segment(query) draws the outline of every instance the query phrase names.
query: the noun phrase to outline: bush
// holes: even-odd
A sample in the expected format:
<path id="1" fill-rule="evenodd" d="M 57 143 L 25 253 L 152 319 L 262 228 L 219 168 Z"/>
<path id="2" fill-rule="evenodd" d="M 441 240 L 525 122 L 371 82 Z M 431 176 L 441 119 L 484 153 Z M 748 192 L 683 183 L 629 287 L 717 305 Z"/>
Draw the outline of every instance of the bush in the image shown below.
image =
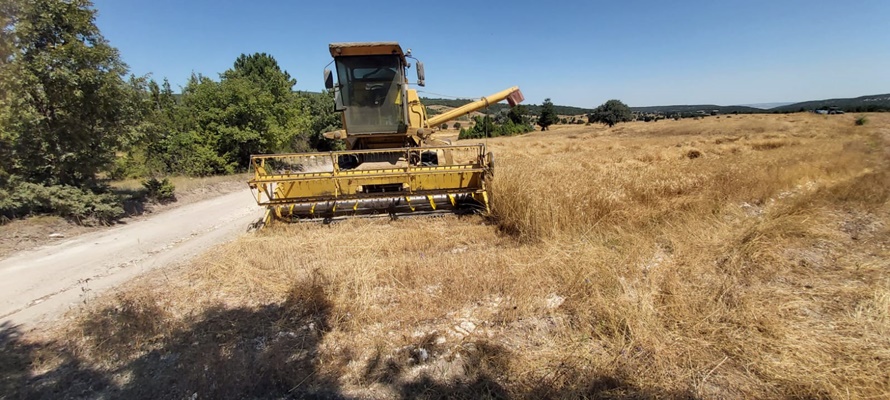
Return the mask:
<path id="1" fill-rule="evenodd" d="M 867 117 L 863 116 L 859 116 L 855 121 L 855 125 L 860 126 L 865 125 L 868 121 Z"/>
<path id="2" fill-rule="evenodd" d="M 500 122 L 495 121 L 495 119 L 489 116 L 479 117 L 475 118 L 475 125 L 467 129 L 461 129 L 458 139 L 472 139 L 503 136 L 510 136 L 527 133 L 535 130 L 530 124 L 517 124 L 507 118 Z"/>
<path id="3" fill-rule="evenodd" d="M 81 224 L 95 222 L 107 224 L 121 217 L 124 213 L 120 199 L 112 193 L 97 193 L 90 190 L 64 185 L 47 186 L 26 182 L 11 182 L 4 188 L 0 189 L 0 214 L 7 218 L 19 218 L 35 214 L 46 214 L 57 215 Z"/>
<path id="4" fill-rule="evenodd" d="M 159 180 L 153 177 L 153 178 L 143 181 L 142 184 L 146 191 L 146 198 L 150 200 L 162 203 L 172 202 L 176 200 L 175 193 L 175 185 L 173 184 L 166 178 Z"/>
<path id="5" fill-rule="evenodd" d="M 440 127 L 442 130 L 446 130 L 448 129 L 448 125 L 447 123 L 443 123 Z"/>
<path id="6" fill-rule="evenodd" d="M 454 129 L 458 130 L 461 129 L 461 126 L 460 122 L 455 122 L 454 125 Z"/>
<path id="7" fill-rule="evenodd" d="M 207 176 L 219 174 L 231 174 L 235 172 L 237 165 L 226 160 L 225 156 L 220 154 L 210 145 L 201 143 L 201 138 L 194 131 L 184 133 L 176 133 L 165 139 L 166 157 L 169 171 L 190 176 Z"/>
<path id="8" fill-rule="evenodd" d="M 121 157 L 116 158 L 108 172 L 111 179 L 117 180 L 130 179 L 134 179 L 147 176 L 150 172 L 147 166 L 148 163 L 144 156 L 145 155 L 138 152 L 131 152 L 131 153 Z"/>

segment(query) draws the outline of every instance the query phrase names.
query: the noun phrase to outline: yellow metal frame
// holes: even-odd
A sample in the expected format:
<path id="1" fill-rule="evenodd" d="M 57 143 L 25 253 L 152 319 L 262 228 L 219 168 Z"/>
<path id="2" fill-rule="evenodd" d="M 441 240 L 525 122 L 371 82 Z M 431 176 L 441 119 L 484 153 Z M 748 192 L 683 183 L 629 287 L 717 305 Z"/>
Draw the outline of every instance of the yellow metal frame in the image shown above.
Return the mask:
<path id="1" fill-rule="evenodd" d="M 254 189 L 257 203 L 268 208 L 267 218 L 304 217 L 314 218 L 338 215 L 359 214 L 367 204 L 378 204 L 382 201 L 393 201 L 413 211 L 422 205 L 426 210 L 439 211 L 456 207 L 459 199 L 471 199 L 488 213 L 488 199 L 485 183 L 486 175 L 490 172 L 483 144 L 462 146 L 446 146 L 288 154 L 258 155 L 250 157 L 255 176 L 248 183 Z M 386 160 L 382 162 L 364 162 L 356 169 L 341 169 L 338 162 L 342 156 L 359 158 L 363 160 Z M 421 154 L 427 152 L 437 153 L 438 165 L 420 165 Z M 368 187 L 386 187 L 393 191 L 367 191 Z"/>

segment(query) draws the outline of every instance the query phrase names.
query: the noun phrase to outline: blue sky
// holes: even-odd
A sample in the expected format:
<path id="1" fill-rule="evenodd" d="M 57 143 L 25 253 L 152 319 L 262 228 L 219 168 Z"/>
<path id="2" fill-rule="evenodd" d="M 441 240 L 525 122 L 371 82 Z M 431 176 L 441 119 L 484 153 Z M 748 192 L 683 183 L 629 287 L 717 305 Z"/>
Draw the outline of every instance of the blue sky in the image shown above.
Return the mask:
<path id="1" fill-rule="evenodd" d="M 724 105 L 793 101 L 890 93 L 890 1 L 606 1 L 484 1 L 442 0 L 431 2 L 344 1 L 94 0 L 99 28 L 136 75 L 150 73 L 159 80 L 167 76 L 176 89 L 194 72 L 217 78 L 242 53 L 265 52 L 273 55 L 282 67 L 298 80 L 296 90 L 321 91 L 323 69 L 330 60 L 327 43 L 343 41 L 397 41 L 425 63 L 428 96 L 480 97 L 519 84 L 529 102 L 538 103 L 549 96 L 556 104 L 593 107 L 615 97 L 632 106 L 710 103 Z"/>

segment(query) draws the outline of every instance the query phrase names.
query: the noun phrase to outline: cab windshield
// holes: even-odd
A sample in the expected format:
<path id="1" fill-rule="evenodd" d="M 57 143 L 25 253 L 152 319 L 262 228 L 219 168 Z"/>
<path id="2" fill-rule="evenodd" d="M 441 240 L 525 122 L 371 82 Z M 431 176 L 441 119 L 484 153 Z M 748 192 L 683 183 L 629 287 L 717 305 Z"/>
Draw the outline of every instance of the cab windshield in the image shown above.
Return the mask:
<path id="1" fill-rule="evenodd" d="M 384 55 L 380 56 L 358 56 L 338 57 L 336 63 L 341 99 L 345 108 L 345 116 L 348 133 L 396 133 L 404 123 L 401 108 L 401 84 L 403 80 L 399 59 L 397 55 Z"/>

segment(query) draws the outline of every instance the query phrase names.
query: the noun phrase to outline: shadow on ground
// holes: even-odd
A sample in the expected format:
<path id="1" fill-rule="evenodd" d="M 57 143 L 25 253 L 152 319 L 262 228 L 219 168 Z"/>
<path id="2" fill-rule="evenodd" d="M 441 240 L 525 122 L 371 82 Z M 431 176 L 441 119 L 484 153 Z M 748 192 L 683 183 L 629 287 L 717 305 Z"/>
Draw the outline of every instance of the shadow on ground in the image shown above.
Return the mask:
<path id="1" fill-rule="evenodd" d="M 109 191 L 119 198 L 123 209 L 123 214 L 121 218 L 131 217 L 143 215 L 152 204 L 163 205 L 171 204 L 177 202 L 177 197 L 172 197 L 159 199 L 151 197 L 148 191 L 143 188 L 134 189 L 114 188 L 110 188 Z M 121 220 L 116 222 L 123 223 Z"/>
<path id="2" fill-rule="evenodd" d="M 0 325 L 0 398 L 180 398 L 289 398 L 334 399 L 352 398 L 342 391 L 332 370 L 331 364 L 347 364 L 348 356 L 320 356 L 319 346 L 325 334 L 330 331 L 331 304 L 325 296 L 323 282 L 314 277 L 295 285 L 285 302 L 253 308 L 213 308 L 173 326 L 169 325 L 169 315 L 158 302 L 147 298 L 120 297 L 115 305 L 95 312 L 78 326 L 83 338 L 69 338 L 64 342 L 35 342 L 24 338 L 16 326 Z M 516 381 L 505 375 L 511 352 L 487 342 L 473 342 L 463 352 L 465 375 L 445 381 L 423 374 L 405 380 L 406 373 L 418 360 L 410 351 L 394 357 L 373 357 L 365 369 L 363 383 L 385 387 L 397 397 L 407 399 L 604 398 L 691 398 L 688 393 L 650 392 L 637 388 L 618 378 L 598 376 L 574 376 L 571 380 L 577 384 L 554 386 L 552 382 L 533 383 Z M 435 356 L 435 348 L 427 346 Z"/>

